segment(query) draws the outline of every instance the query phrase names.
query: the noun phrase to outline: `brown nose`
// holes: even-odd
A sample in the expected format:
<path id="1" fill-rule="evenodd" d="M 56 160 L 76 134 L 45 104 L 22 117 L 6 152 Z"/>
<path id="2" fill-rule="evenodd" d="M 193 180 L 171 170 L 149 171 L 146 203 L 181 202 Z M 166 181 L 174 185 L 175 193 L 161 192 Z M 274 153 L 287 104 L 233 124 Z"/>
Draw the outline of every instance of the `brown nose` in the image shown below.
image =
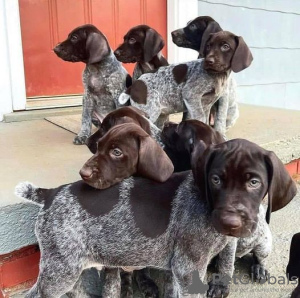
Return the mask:
<path id="1" fill-rule="evenodd" d="M 224 227 L 229 230 L 232 230 L 237 229 L 242 227 L 242 222 L 240 218 L 241 217 L 235 216 L 229 214 L 227 215 L 223 215 L 221 218 L 221 222 L 223 226 Z"/>
<path id="2" fill-rule="evenodd" d="M 120 56 L 121 55 L 121 51 L 118 49 L 114 52 L 115 56 Z"/>
<path id="3" fill-rule="evenodd" d="M 92 176 L 93 172 L 91 168 L 89 167 L 83 167 L 80 171 L 79 173 L 83 179 L 88 179 Z"/>
<path id="4" fill-rule="evenodd" d="M 214 64 L 215 63 L 215 59 L 211 56 L 210 57 L 206 57 L 205 60 L 206 63 L 210 65 Z"/>
<path id="5" fill-rule="evenodd" d="M 53 50 L 55 53 L 59 53 L 61 50 L 60 43 L 58 43 L 53 49 Z"/>

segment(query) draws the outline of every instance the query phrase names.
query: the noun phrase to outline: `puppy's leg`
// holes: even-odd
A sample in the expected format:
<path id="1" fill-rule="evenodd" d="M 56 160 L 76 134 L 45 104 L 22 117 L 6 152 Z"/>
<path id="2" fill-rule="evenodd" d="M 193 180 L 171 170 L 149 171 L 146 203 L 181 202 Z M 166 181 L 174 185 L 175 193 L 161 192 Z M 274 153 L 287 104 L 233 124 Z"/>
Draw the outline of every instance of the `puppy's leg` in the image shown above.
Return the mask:
<path id="1" fill-rule="evenodd" d="M 175 288 L 174 289 L 173 280 L 173 275 L 172 271 L 163 270 L 164 278 L 164 298 L 171 297 L 177 297 L 178 295 Z"/>
<path id="2" fill-rule="evenodd" d="M 121 283 L 120 272 L 119 268 L 105 268 L 104 271 L 105 276 L 104 281 L 102 292 L 102 298 L 116 298 L 120 297 L 121 289 Z"/>
<path id="3" fill-rule="evenodd" d="M 233 239 L 233 240 L 229 242 L 223 250 L 219 253 L 217 266 L 218 270 L 218 274 L 213 274 L 213 280 L 209 284 L 209 289 L 207 293 L 207 297 L 213 298 L 218 297 L 226 297 L 229 295 L 230 287 L 229 285 L 233 274 L 237 243 L 237 239 Z"/>
<path id="4" fill-rule="evenodd" d="M 140 290 L 144 296 L 144 297 L 149 298 L 158 298 L 159 296 L 159 291 L 157 286 L 153 280 L 151 279 L 149 269 L 147 268 L 143 268 L 145 269 L 137 270 L 134 273 L 136 281 Z"/>
<path id="5" fill-rule="evenodd" d="M 216 112 L 216 116 L 214 120 L 214 128 L 217 132 L 218 130 L 225 138 L 226 128 L 226 122 L 228 111 L 228 107 L 229 101 L 227 93 L 226 95 L 224 95 L 218 99 L 218 107 Z"/>
<path id="6" fill-rule="evenodd" d="M 88 90 L 87 90 L 83 97 L 83 104 L 82 117 L 82 121 L 81 128 L 78 134 L 74 139 L 73 143 L 77 145 L 85 144 L 86 140 L 90 136 L 91 132 L 92 120 L 92 115 L 94 107 L 94 104 L 93 99 Z"/>
<path id="7" fill-rule="evenodd" d="M 40 264 L 40 271 L 38 279 L 35 285 L 28 292 L 25 297 L 28 298 L 58 298 L 72 290 L 74 285 L 78 279 L 82 271 L 81 261 L 73 257 L 73 255 L 68 256 L 54 255 L 54 253 L 42 253 L 48 257 L 42 257 Z"/>
<path id="8" fill-rule="evenodd" d="M 121 298 L 129 298 L 133 297 L 133 291 L 132 278 L 133 280 L 132 272 L 121 271 Z"/>

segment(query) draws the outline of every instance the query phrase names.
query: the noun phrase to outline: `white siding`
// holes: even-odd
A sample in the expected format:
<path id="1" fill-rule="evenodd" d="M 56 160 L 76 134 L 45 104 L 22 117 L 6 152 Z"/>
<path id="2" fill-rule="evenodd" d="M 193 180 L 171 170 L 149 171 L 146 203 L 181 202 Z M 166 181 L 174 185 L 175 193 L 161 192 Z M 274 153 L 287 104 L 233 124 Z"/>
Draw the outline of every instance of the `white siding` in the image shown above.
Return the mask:
<path id="1" fill-rule="evenodd" d="M 298 31 L 300 27 L 300 1 L 288 0 L 203 0 L 198 0 L 198 15 L 209 15 L 219 22 L 223 30 L 227 30 L 242 36 L 251 49 L 254 59 L 252 65 L 247 69 L 235 75 L 239 88 L 239 98 L 240 102 L 252 104 L 277 107 L 300 110 L 300 40 Z"/>

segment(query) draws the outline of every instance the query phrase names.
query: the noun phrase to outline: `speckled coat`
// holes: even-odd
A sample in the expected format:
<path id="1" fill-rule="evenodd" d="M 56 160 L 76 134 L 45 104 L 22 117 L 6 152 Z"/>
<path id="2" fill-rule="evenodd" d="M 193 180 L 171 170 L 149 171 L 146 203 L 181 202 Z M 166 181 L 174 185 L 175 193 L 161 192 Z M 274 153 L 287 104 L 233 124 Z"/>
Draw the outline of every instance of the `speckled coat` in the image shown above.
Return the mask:
<path id="1" fill-rule="evenodd" d="M 209 120 L 209 113 L 212 106 L 219 98 L 231 96 L 230 103 L 235 104 L 235 89 L 233 85 L 232 79 L 228 80 L 229 73 L 215 74 L 209 74 L 203 67 L 203 58 L 182 64 L 175 64 L 165 67 L 161 67 L 154 73 L 143 74 L 138 80 L 143 82 L 146 87 L 146 100 L 142 102 L 145 99 L 137 99 L 123 92 L 118 101 L 123 104 L 130 99 L 131 105 L 141 109 L 149 115 L 151 121 L 161 127 L 168 115 L 174 113 L 188 111 L 188 119 L 196 119 L 208 124 Z M 226 129 L 226 122 L 227 114 L 219 113 L 226 119 L 220 125 L 216 128 L 223 133 Z M 237 116 L 232 116 L 232 120 L 227 124 L 233 123 Z M 133 84 L 130 92 L 132 93 L 132 89 L 135 85 Z"/>

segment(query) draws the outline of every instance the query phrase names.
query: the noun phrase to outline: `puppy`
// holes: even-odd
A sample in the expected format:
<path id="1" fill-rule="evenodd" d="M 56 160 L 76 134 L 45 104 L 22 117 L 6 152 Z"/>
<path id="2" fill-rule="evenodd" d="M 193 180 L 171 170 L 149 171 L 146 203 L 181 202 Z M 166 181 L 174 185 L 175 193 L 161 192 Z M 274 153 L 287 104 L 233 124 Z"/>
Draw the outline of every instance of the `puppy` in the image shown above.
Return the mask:
<path id="1" fill-rule="evenodd" d="M 140 126 L 144 131 L 150 135 L 160 144 L 161 144 L 160 136 L 161 132 L 156 126 L 147 119 L 147 115 L 142 111 L 134 107 L 128 106 L 126 107 L 122 107 L 115 110 L 111 112 L 103 119 L 97 115 L 98 119 L 99 126 L 98 130 L 87 139 L 86 144 L 91 152 L 95 154 L 97 150 L 97 144 L 100 138 L 101 138 L 114 126 L 119 124 L 128 123 L 134 123 Z"/>
<path id="2" fill-rule="evenodd" d="M 130 29 L 124 37 L 124 42 L 116 49 L 114 53 L 117 59 L 124 63 L 136 63 L 133 74 L 133 80 L 138 79 L 142 74 L 146 73 L 151 72 L 157 69 L 161 66 L 165 66 L 169 64 L 163 55 L 162 55 L 161 51 L 165 44 L 163 38 L 157 31 L 150 27 L 146 25 L 140 25 Z"/>
<path id="3" fill-rule="evenodd" d="M 98 141 L 97 151 L 84 165 L 80 171 L 80 174 L 85 183 L 97 189 L 104 189 L 110 187 L 134 174 L 151 179 L 155 181 L 162 182 L 166 181 L 172 175 L 174 168 L 172 163 L 157 142 L 153 139 L 139 126 L 133 123 L 127 123 L 114 126 Z"/>
<path id="4" fill-rule="evenodd" d="M 261 201 L 268 192 L 268 207 L 267 216 L 269 220 L 271 210 L 276 211 L 290 202 L 296 193 L 296 187 L 283 165 L 275 155 L 248 141 L 237 139 L 206 148 L 205 155 L 198 158 L 195 152 L 192 172 L 174 173 L 164 184 L 138 177 L 128 179 L 107 189 L 100 190 L 92 188 L 81 181 L 51 189 L 38 188 L 29 183 L 21 183 L 16 188 L 16 195 L 41 206 L 36 226 L 36 233 L 41 249 L 41 257 L 39 279 L 25 297 L 58 297 L 71 290 L 83 269 L 99 265 L 124 267 L 128 270 L 133 267 L 152 266 L 173 271 L 174 285 L 181 298 L 187 293 L 193 278 L 193 272 L 198 271 L 201 282 L 203 283 L 209 261 L 215 256 L 219 254 L 219 273 L 231 276 L 233 272 L 233 266 L 236 249 L 236 237 L 250 237 L 257 230 Z M 218 284 L 210 284 L 209 297 L 226 297 L 230 291 L 227 285 L 222 287 Z"/>
<path id="5" fill-rule="evenodd" d="M 149 119 L 160 128 L 161 128 L 169 114 L 188 111 L 188 118 L 195 119 L 203 122 L 209 125 L 209 113 L 212 106 L 220 97 L 228 97 L 231 91 L 227 81 L 231 71 L 238 72 L 250 66 L 252 59 L 252 55 L 243 38 L 226 31 L 220 31 L 222 32 L 211 34 L 204 52 L 205 59 L 197 60 L 181 64 L 175 64 L 168 66 L 159 68 L 157 72 L 145 74 L 135 81 L 131 87 L 127 89 L 126 93 L 121 94 L 119 100 L 120 104 L 125 104 L 129 99 L 131 105 L 136 107 L 142 110 L 149 115 Z M 226 130 L 226 116 L 220 125 L 214 128 L 224 134 Z"/>
<path id="6" fill-rule="evenodd" d="M 291 296 L 291 298 L 300 298 L 300 286 L 299 282 L 300 274 L 300 233 L 294 234 L 291 242 L 290 251 L 289 262 L 286 269 L 286 272 L 290 281 L 294 281 L 298 278 L 298 285 L 294 290 Z"/>
<path id="7" fill-rule="evenodd" d="M 167 154 L 171 160 L 174 166 L 174 171 L 178 172 L 192 169 L 191 168 L 191 156 L 194 149 L 198 146 L 202 146 L 204 150 L 208 145 L 215 144 L 219 144 L 226 141 L 221 134 L 206 124 L 197 120 L 185 120 L 178 124 L 170 122 L 166 122 L 163 128 L 161 135 L 161 139 L 164 144 L 164 149 Z"/>
<path id="8" fill-rule="evenodd" d="M 83 102 L 82 123 L 81 128 L 74 140 L 74 144 L 84 144 L 86 140 L 91 134 L 92 119 L 93 111 L 100 115 L 104 116 L 119 106 L 118 101 L 119 96 L 131 83 L 131 78 L 121 64 L 115 57 L 111 49 L 105 36 L 93 25 L 83 25 L 72 30 L 66 40 L 55 46 L 54 51 L 58 57 L 65 61 L 74 62 L 82 62 L 86 64 L 82 77 L 84 88 Z"/>

